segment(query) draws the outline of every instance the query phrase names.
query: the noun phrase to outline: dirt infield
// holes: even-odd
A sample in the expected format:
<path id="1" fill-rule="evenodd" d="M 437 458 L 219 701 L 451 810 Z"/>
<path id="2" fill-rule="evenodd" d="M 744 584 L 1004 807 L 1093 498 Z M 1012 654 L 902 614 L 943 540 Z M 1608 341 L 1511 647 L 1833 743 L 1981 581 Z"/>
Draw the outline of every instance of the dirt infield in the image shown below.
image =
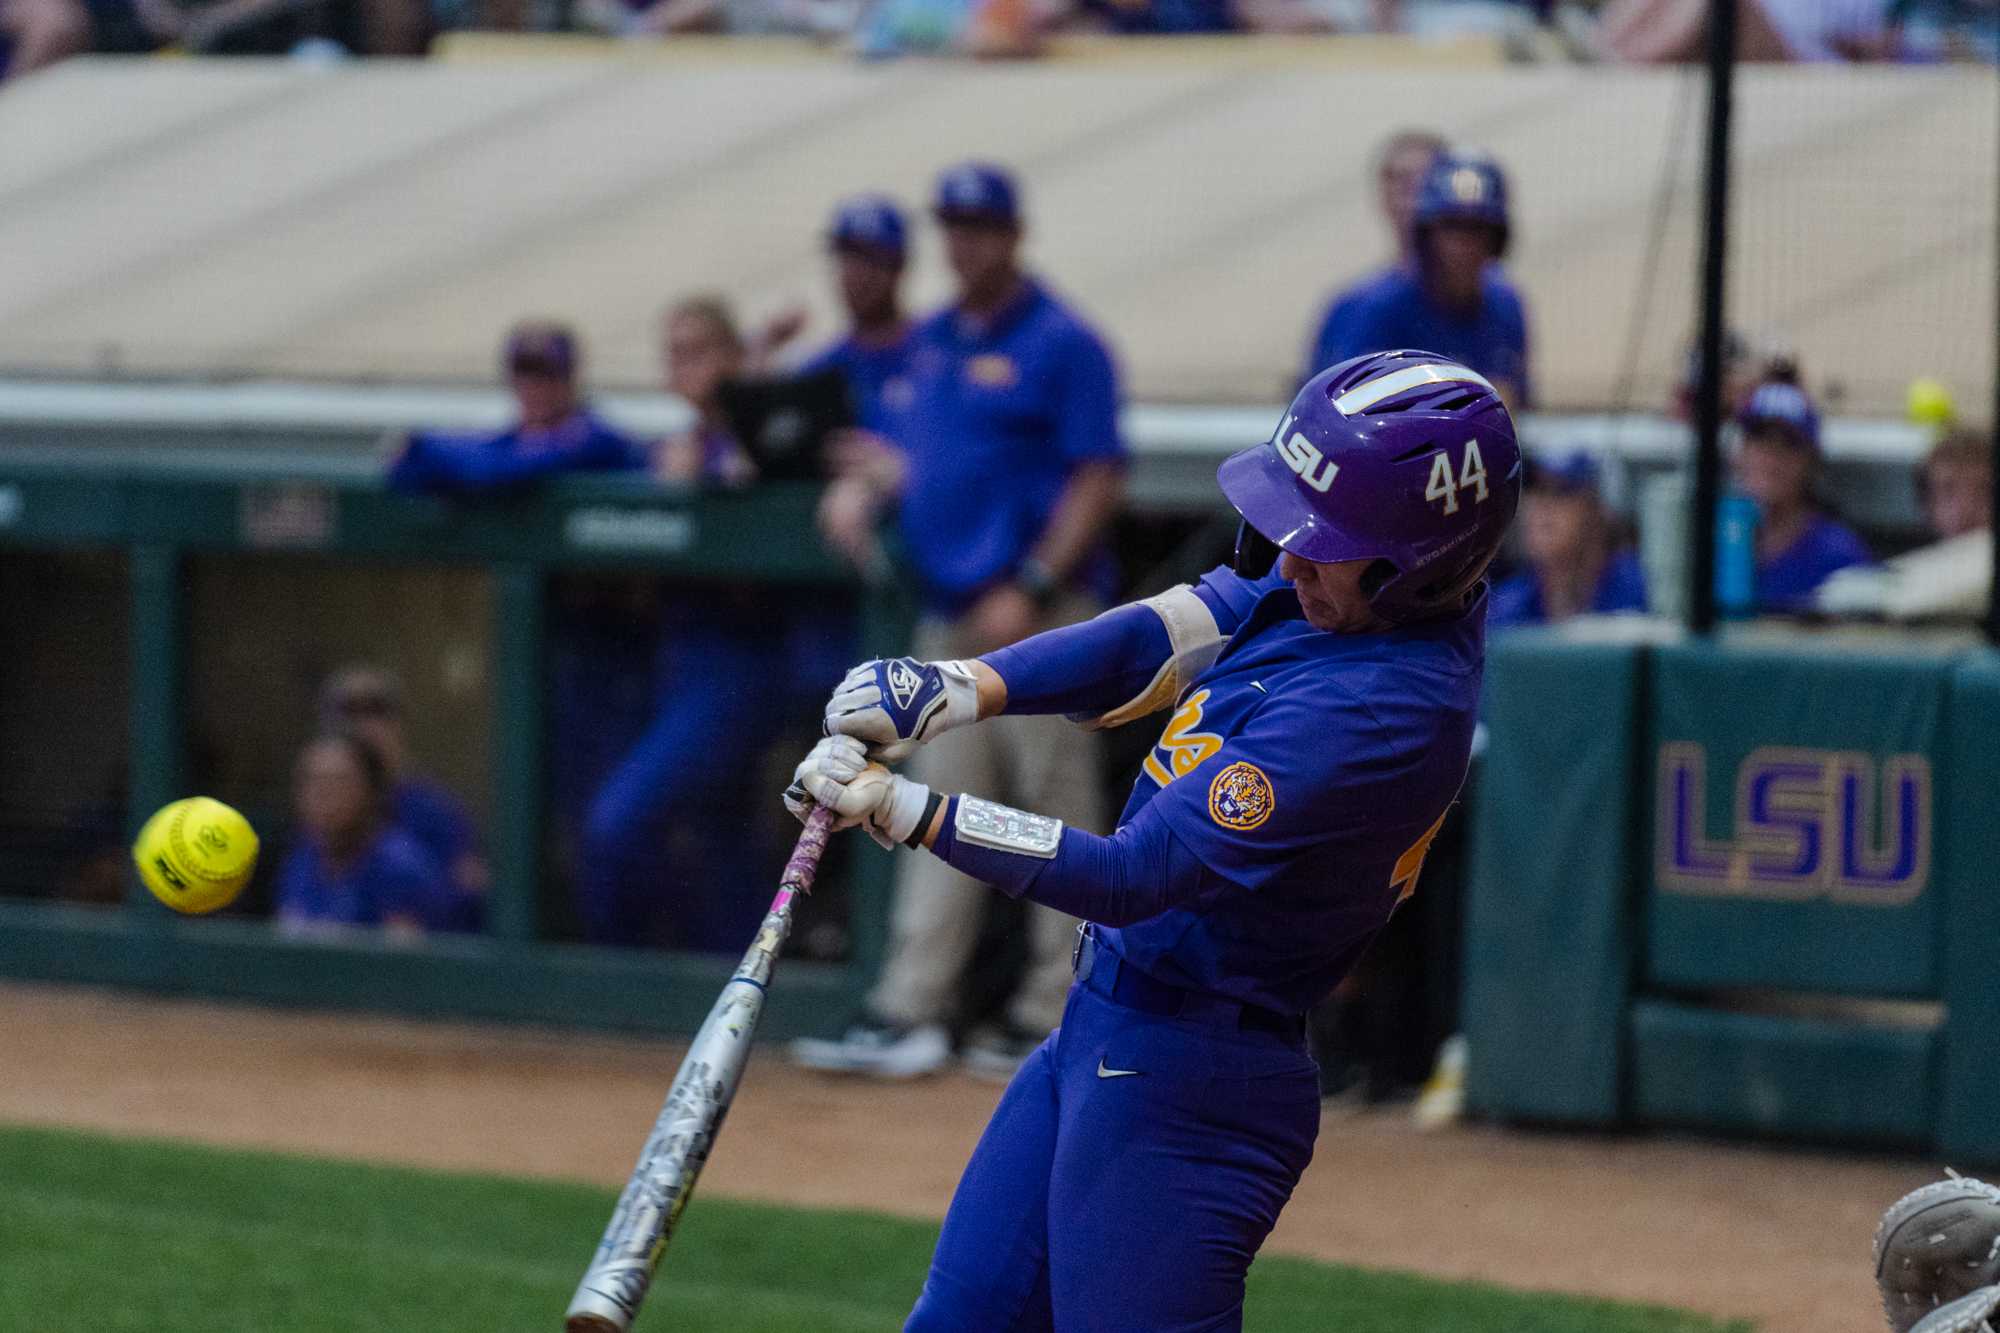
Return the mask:
<path id="1" fill-rule="evenodd" d="M 1344 1262 L 1667 1304 L 1756 1320 L 1767 1333 L 1868 1333 L 1881 1328 L 1867 1259 L 1874 1220 L 1893 1197 L 1935 1174 L 1928 1164 L 1661 1138 L 1577 1137 L 1469 1127 L 1420 1136 L 1397 1114 L 1326 1121 L 1314 1160 L 1270 1248 Z M 622 1183 L 679 1057 L 674 1044 L 543 1030 L 432 1024 L 239 1008 L 63 988 L 0 986 L 0 1119 L 393 1162 Z M 925 1217 L 940 1214 L 998 1088 L 957 1076 L 891 1087 L 810 1076 L 760 1052 L 703 1181 L 703 1191 L 776 1202 L 866 1207 Z"/>

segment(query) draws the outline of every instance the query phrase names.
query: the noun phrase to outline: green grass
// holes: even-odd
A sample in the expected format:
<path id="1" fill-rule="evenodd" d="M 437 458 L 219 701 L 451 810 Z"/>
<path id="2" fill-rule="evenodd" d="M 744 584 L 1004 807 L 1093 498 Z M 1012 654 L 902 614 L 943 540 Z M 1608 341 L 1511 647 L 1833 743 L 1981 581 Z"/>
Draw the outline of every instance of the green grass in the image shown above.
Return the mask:
<path id="1" fill-rule="evenodd" d="M 0 1129 L 0 1329 L 10 1333 L 209 1333 L 213 1330 L 402 1333 L 553 1333 L 608 1213 L 613 1193 L 591 1187 L 412 1171 L 39 1130 Z M 844 1333 L 898 1328 L 922 1279 L 935 1227 L 867 1214 L 793 1210 L 703 1197 L 688 1211 L 638 1330 L 729 1330 L 733 1333 Z M 1726 1326 L 1684 1314 L 1340 1268 L 1273 1256 L 1253 1268 L 1247 1328 L 1256 1332 L 1435 1333 L 1446 1329 L 1534 1333 L 1720 1333 Z"/>

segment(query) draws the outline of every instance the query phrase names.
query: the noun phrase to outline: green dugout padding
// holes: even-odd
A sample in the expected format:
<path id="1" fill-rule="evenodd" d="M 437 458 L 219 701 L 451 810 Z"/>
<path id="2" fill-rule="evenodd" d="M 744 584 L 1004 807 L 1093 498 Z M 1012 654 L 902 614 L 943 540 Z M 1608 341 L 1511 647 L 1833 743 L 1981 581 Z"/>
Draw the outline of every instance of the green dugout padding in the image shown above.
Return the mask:
<path id="1" fill-rule="evenodd" d="M 1633 967 L 1630 857 L 1642 658 L 1638 647 L 1564 643 L 1541 633 L 1519 632 L 1495 640 L 1489 657 L 1483 715 L 1492 739 L 1474 796 L 1474 863 L 1467 905 L 1465 1025 L 1472 1051 L 1467 1094 L 1475 1108 L 1501 1117 L 1605 1123 L 1619 1115 L 1624 1015 Z"/>
<path id="2" fill-rule="evenodd" d="M 1983 653 L 1966 660 L 1951 680 L 1950 727 L 1943 755 L 1953 777 L 1941 808 L 1941 822 L 1951 830 L 1951 855 L 1941 865 L 1941 886 L 1947 907 L 1942 936 L 1945 1007 L 1948 1014 L 1937 1139 L 1940 1152 L 1955 1162 L 2000 1163 L 2000 806 L 2000 654 Z"/>
<path id="3" fill-rule="evenodd" d="M 1930 1144 L 1936 1095 L 1937 1032 L 1704 1009 L 1648 1000 L 1631 1008 L 1633 1112 L 1642 1123 L 1920 1148 Z"/>
<path id="4" fill-rule="evenodd" d="M 1752 648 L 1695 643 L 1653 650 L 1647 732 L 1646 984 L 1662 988 L 1764 987 L 1852 994 L 1936 996 L 1940 984 L 1938 867 L 1944 862 L 1942 806 L 1949 763 L 1942 751 L 1949 662 L 1936 656 L 1830 653 L 1799 644 Z"/>

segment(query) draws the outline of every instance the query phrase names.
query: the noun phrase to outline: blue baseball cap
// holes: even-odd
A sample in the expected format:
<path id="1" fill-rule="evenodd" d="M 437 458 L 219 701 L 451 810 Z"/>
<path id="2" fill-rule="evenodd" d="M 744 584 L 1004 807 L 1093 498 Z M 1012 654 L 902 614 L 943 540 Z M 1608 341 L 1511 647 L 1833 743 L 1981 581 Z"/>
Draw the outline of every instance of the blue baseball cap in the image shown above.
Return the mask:
<path id="1" fill-rule="evenodd" d="M 1572 494 L 1585 492 L 1596 493 L 1600 490 L 1601 470 L 1597 461 L 1587 452 L 1577 452 L 1530 460 L 1525 483 L 1532 489 L 1548 489 Z"/>
<path id="2" fill-rule="evenodd" d="M 1020 222 L 1019 192 L 1012 177 L 1005 169 L 989 163 L 965 162 L 947 169 L 938 177 L 933 208 L 934 215 L 941 221 L 1010 226 L 1018 226 Z"/>
<path id="3" fill-rule="evenodd" d="M 1746 433 L 1772 429 L 1787 434 L 1814 453 L 1820 449 L 1820 419 L 1809 396 L 1799 385 L 1783 381 L 1767 381 L 1753 390 L 1737 414 L 1737 422 Z"/>
<path id="4" fill-rule="evenodd" d="M 901 261 L 907 253 L 907 228 L 904 215 L 894 201 L 884 195 L 870 194 L 847 199 L 837 207 L 827 233 L 828 245 L 835 250 L 859 250 Z"/>
<path id="5" fill-rule="evenodd" d="M 518 324 L 509 332 L 503 350 L 503 361 L 509 373 L 535 375 L 557 378 L 570 378 L 575 374 L 579 359 L 575 334 L 569 327 L 552 321 L 530 320 Z"/>

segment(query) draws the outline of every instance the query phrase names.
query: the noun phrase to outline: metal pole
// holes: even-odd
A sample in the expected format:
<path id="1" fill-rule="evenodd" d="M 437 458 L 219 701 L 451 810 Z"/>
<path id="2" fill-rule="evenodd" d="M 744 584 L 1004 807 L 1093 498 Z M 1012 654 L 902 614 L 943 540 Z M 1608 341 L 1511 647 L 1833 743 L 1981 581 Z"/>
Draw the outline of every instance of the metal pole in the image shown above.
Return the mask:
<path id="1" fill-rule="evenodd" d="M 1692 507 L 1689 525 L 1691 585 L 1687 601 L 1689 629 L 1698 634 L 1711 633 L 1716 620 L 1715 577 L 1715 527 L 1721 490 L 1722 354 L 1725 332 L 1725 291 L 1730 143 L 1738 0 L 1710 0 L 1708 24 L 1708 68 L 1710 89 L 1701 292 L 1702 307 L 1699 340 L 1699 377 L 1695 405 L 1697 441 Z"/>
<path id="2" fill-rule="evenodd" d="M 1989 449 L 2000 440 L 2000 191 L 1996 191 L 1996 209 L 1994 222 L 1995 310 L 1995 361 L 1993 377 L 1993 402 L 1988 435 Z M 1986 623 L 1986 633 L 1989 643 L 2000 645 L 2000 465 L 1992 469 L 1994 493 L 1993 521 L 1990 525 L 1994 560 L 1994 575 L 1989 590 L 1989 605 Z M 1996 72 L 1996 167 L 2000 167 L 2000 72 Z"/>

